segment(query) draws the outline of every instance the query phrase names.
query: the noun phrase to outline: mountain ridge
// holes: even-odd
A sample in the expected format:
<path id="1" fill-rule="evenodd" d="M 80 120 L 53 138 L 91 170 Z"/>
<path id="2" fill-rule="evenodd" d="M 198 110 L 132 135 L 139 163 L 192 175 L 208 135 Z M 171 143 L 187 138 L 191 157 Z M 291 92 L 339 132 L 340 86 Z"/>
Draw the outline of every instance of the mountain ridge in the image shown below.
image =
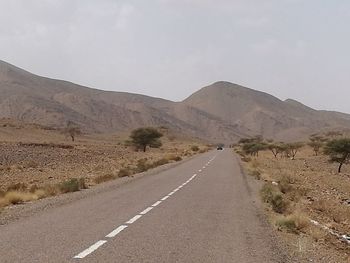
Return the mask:
<path id="1" fill-rule="evenodd" d="M 0 61 L 0 117 L 35 123 L 55 127 L 64 127 L 68 121 L 73 121 L 89 132 L 114 132 L 130 130 L 142 126 L 167 126 L 176 131 L 210 141 L 223 142 L 233 142 L 242 137 L 258 135 L 279 140 L 297 140 L 319 131 L 324 130 L 350 128 L 350 115 L 337 112 L 315 110 L 297 101 L 290 99 L 284 101 L 267 93 L 255 90 L 225 81 L 218 81 L 197 91 L 182 101 L 176 102 L 144 95 L 125 92 L 106 91 L 82 86 L 71 82 L 41 77 L 21 69 L 6 62 Z"/>

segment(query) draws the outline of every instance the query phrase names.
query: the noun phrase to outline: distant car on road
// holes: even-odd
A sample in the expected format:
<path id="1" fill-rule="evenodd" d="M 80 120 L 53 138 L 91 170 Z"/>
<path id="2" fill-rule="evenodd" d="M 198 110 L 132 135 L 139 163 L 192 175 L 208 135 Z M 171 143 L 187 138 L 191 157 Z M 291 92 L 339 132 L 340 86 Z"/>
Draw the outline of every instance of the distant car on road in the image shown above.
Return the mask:
<path id="1" fill-rule="evenodd" d="M 218 150 L 223 150 L 223 147 L 222 146 L 218 146 L 217 149 Z"/>

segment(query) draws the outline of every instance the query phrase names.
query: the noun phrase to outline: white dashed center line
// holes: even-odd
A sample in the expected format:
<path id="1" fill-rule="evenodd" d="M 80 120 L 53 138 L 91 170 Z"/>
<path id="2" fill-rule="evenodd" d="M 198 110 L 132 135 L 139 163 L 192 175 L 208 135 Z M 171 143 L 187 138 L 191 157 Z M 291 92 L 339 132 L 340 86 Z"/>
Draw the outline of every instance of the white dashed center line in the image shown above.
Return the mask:
<path id="1" fill-rule="evenodd" d="M 142 217 L 142 215 L 137 215 L 135 216 L 125 223 L 128 224 L 132 224 Z"/>
<path id="2" fill-rule="evenodd" d="M 84 258 L 95 251 L 107 242 L 106 240 L 101 240 L 97 242 L 93 245 L 81 253 L 74 257 L 76 259 L 82 259 Z"/>
<path id="3" fill-rule="evenodd" d="M 121 232 L 129 226 L 123 225 L 120 226 L 113 231 L 105 237 L 109 238 L 113 238 L 119 234 Z"/>
<path id="4" fill-rule="evenodd" d="M 156 207 L 162 203 L 162 201 L 158 201 L 152 205 L 152 207 Z"/>
<path id="5" fill-rule="evenodd" d="M 161 199 L 163 201 L 167 200 L 170 196 L 166 196 Z"/>
<path id="6" fill-rule="evenodd" d="M 178 187 L 158 201 L 156 202 L 152 205 L 144 210 L 139 214 L 135 216 L 125 223 L 125 225 L 122 225 L 118 227 L 106 236 L 106 238 L 114 238 L 124 230 L 128 228 L 128 225 L 130 225 L 134 223 L 138 220 L 143 216 L 147 214 L 156 207 L 169 198 L 189 183 L 196 177 L 197 177 L 197 174 L 194 174 L 193 176 L 184 183 Z M 100 240 L 87 249 L 82 252 L 73 258 L 76 259 L 82 259 L 86 257 L 98 249 L 106 243 L 107 243 L 107 240 Z M 202 166 L 204 167 L 198 171 L 200 173 L 214 160 L 217 156 L 217 155 L 210 159 L 206 166 Z"/>
<path id="7" fill-rule="evenodd" d="M 140 215 L 144 215 L 151 211 L 154 207 L 149 207 L 147 208 L 143 211 L 140 213 Z"/>

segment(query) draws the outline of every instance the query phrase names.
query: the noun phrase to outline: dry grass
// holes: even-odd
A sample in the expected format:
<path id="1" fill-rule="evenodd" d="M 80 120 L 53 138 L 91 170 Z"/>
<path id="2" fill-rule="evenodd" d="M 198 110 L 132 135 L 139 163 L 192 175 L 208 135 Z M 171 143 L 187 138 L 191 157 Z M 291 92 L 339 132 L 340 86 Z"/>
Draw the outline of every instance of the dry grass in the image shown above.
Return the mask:
<path id="1" fill-rule="evenodd" d="M 299 152 L 296 160 L 291 160 L 287 158 L 274 158 L 270 152 L 261 152 L 257 158 L 247 159 L 243 156 L 244 166 L 250 174 L 254 175 L 255 171 L 259 171 L 261 179 L 267 182 L 263 187 L 261 191 L 261 196 L 263 200 L 271 209 L 266 210 L 269 216 L 279 229 L 282 230 L 281 234 L 291 245 L 296 243 L 299 237 L 299 233 L 310 242 L 310 249 L 303 252 L 309 258 L 319 259 L 323 257 L 315 252 L 320 249 L 322 256 L 333 255 L 335 262 L 343 262 L 344 257 L 350 259 L 350 254 L 349 247 L 319 227 L 311 224 L 309 219 L 313 219 L 330 228 L 334 231 L 340 234 L 350 234 L 350 207 L 347 203 L 350 196 L 350 165 L 344 166 L 343 174 L 338 174 L 336 164 L 329 163 L 327 157 L 320 155 L 315 157 L 312 150 L 306 147 Z M 283 212 L 282 216 L 278 215 Z"/>
<path id="2" fill-rule="evenodd" d="M 286 216 L 279 217 L 276 221 L 276 226 L 281 230 L 285 230 L 285 231 L 298 234 L 298 233 L 303 232 L 310 226 L 310 222 L 308 218 L 306 216 L 299 213 L 294 213 L 294 214 Z"/>
<path id="3" fill-rule="evenodd" d="M 125 168 L 121 169 L 118 173 L 118 177 L 127 177 L 132 175 L 132 170 L 129 168 Z"/>
<path id="4" fill-rule="evenodd" d="M 113 180 L 117 178 L 118 177 L 110 173 L 106 173 L 108 174 L 100 175 L 94 178 L 94 183 L 98 184 L 102 184 L 101 183 Z"/>
<path id="5" fill-rule="evenodd" d="M 81 191 L 79 190 L 83 189 L 87 189 L 87 186 L 84 178 L 76 179 L 78 178 L 74 178 L 67 180 L 59 184 L 59 188 L 61 193 L 65 193 Z"/>

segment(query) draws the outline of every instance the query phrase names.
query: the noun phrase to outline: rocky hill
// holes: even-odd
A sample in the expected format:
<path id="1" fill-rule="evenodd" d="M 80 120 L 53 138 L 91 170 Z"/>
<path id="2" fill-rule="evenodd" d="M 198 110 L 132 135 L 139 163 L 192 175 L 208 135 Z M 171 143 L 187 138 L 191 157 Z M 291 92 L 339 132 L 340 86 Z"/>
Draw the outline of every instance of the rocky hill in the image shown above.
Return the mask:
<path id="1" fill-rule="evenodd" d="M 135 94 L 97 90 L 85 87 L 64 81 L 51 79 L 35 75 L 0 60 L 0 118 L 10 118 L 21 121 L 31 122 L 53 127 L 64 127 L 68 121 L 73 121 L 89 132 L 106 132 L 125 131 L 142 126 L 166 126 L 176 131 L 211 141 L 219 142 L 231 142 L 243 137 L 260 134 L 268 138 L 283 140 L 295 140 L 323 130 L 350 128 L 350 115 L 340 113 L 314 110 L 298 102 L 292 100 L 282 101 L 268 94 L 226 82 L 218 82 L 200 90 L 181 102 L 176 102 Z"/>

